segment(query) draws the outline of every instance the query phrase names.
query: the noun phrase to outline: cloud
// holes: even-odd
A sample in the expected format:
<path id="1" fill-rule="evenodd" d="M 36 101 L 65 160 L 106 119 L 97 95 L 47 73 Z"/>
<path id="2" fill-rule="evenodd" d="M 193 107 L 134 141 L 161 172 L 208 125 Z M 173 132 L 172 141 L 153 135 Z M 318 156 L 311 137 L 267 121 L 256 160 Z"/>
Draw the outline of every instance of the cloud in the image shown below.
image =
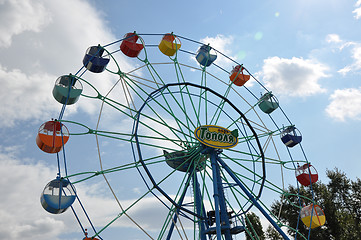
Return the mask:
<path id="1" fill-rule="evenodd" d="M 33 74 L 27 75 L 19 69 L 8 70 L 0 65 L 0 78 L 2 85 L 0 89 L 0 100 L 3 106 L 0 110 L 0 120 L 2 127 L 14 125 L 14 120 L 45 119 L 49 118 L 45 115 L 51 114 L 52 109 L 54 114 L 59 108 L 59 106 L 53 98 L 51 94 L 53 83 L 46 80 L 53 79 L 56 77 L 46 74 Z"/>
<path id="2" fill-rule="evenodd" d="M 2 107 L 0 111 L 0 127 L 11 126 L 22 120 L 51 118 L 49 116 L 56 117 L 61 107 L 53 98 L 51 92 L 56 79 L 60 76 L 71 73 L 75 74 L 82 66 L 82 59 L 86 50 L 89 46 L 113 42 L 115 38 L 103 19 L 101 13 L 87 2 L 80 0 L 48 1 L 44 0 L 21 1 L 2 0 L 0 4 L 0 18 L 4 29 L 0 29 L 0 54 L 8 57 L 0 59 L 0 80 L 2 84 L 1 93 Z M 117 76 L 102 75 L 99 82 L 100 75 L 90 73 L 83 77 L 101 90 L 108 91 L 117 79 Z M 97 109 L 96 103 L 84 98 L 74 106 L 69 107 L 71 113 L 79 109 L 91 114 Z M 117 60 L 124 72 L 132 68 L 123 55 L 117 55 Z"/>
<path id="3" fill-rule="evenodd" d="M 340 73 L 344 75 L 348 74 L 346 73 L 357 71 L 361 69 L 361 44 L 359 43 L 350 43 L 347 45 L 352 45 L 351 52 L 351 57 L 353 60 L 353 62 L 351 64 L 347 65 L 338 71 Z"/>
<path id="4" fill-rule="evenodd" d="M 340 36 L 336 34 L 328 34 L 326 37 L 326 41 L 329 43 L 341 43 L 342 41 L 340 38 Z"/>
<path id="5" fill-rule="evenodd" d="M 342 51 L 346 49 L 350 49 L 351 59 L 354 61 L 350 64 L 337 71 L 340 73 L 345 76 L 347 73 L 357 71 L 361 69 L 361 43 L 350 41 L 346 41 L 340 38 L 340 36 L 336 34 L 328 34 L 326 37 L 326 42 L 330 44 L 332 48 L 336 48 L 337 50 Z"/>
<path id="6" fill-rule="evenodd" d="M 341 51 L 345 48 L 347 47 L 356 45 L 356 42 L 346 41 L 340 38 L 341 37 L 337 34 L 328 34 L 325 39 L 327 43 L 331 44 L 332 47 L 337 49 L 337 50 Z"/>
<path id="7" fill-rule="evenodd" d="M 361 120 L 361 88 L 357 89 L 353 88 L 349 88 L 347 89 L 339 89 L 335 91 L 330 97 L 331 103 L 326 107 L 326 112 L 329 116 L 337 121 L 346 121 L 346 119 Z"/>
<path id="8" fill-rule="evenodd" d="M 266 87 L 281 95 L 297 97 L 305 97 L 325 92 L 325 91 L 318 82 L 321 78 L 329 77 L 326 72 L 329 68 L 325 65 L 314 60 L 293 57 L 292 59 L 288 59 L 276 57 L 270 57 L 272 58 L 265 59 L 261 75 L 263 77 Z"/>
<path id="9" fill-rule="evenodd" d="M 16 147 L 7 147 L 9 148 L 0 147 L 0 173 L 3 177 L 0 186 L 2 190 L 0 200 L 3 207 L 0 210 L 1 217 L 0 220 L 0 237 L 3 239 L 13 240 L 18 239 L 47 239 L 55 237 L 65 229 L 65 225 L 63 221 L 51 216 L 44 211 L 40 204 L 40 194 L 47 182 L 54 178 L 55 169 L 47 167 L 42 163 L 30 164 L 21 163 L 29 160 L 21 161 L 16 158 Z"/>
<path id="10" fill-rule="evenodd" d="M 361 0 L 358 0 L 355 5 L 356 9 L 351 13 L 353 13 L 356 15 L 354 16 L 356 19 L 360 19 L 361 17 Z"/>
<path id="11" fill-rule="evenodd" d="M 39 2 L 28 0 L 21 1 L 1 1 L 0 4 L 0 47 L 10 47 L 13 37 L 27 31 L 39 32 L 45 27 L 52 21 L 51 16 L 46 10 L 44 5 Z"/>

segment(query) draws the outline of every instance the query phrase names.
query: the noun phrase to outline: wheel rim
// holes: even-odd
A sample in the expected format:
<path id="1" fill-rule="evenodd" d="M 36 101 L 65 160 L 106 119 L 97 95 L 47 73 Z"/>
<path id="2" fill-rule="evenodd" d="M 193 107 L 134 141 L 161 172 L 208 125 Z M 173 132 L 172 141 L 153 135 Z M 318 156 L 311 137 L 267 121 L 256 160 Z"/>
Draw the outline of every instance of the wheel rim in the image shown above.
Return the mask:
<path id="1" fill-rule="evenodd" d="M 211 124 L 215 125 L 220 122 L 230 128 L 234 128 L 241 132 L 241 142 L 239 148 L 225 149 L 222 156 L 235 167 L 234 171 L 240 170 L 244 173 L 236 175 L 246 185 L 256 199 L 260 198 L 265 180 L 265 162 L 261 144 L 255 131 L 247 119 L 239 109 L 227 99 L 216 92 L 206 87 L 191 83 L 175 83 L 166 85 L 151 93 L 139 110 L 133 126 L 133 133 L 135 141 L 133 148 L 136 163 L 141 162 L 142 168 L 139 172 L 153 195 L 160 194 L 166 198 L 171 207 L 165 203 L 170 209 L 169 216 L 182 215 L 186 219 L 192 219 L 193 222 L 206 221 L 204 212 L 206 202 L 212 203 L 214 192 L 212 188 L 212 174 L 209 173 L 211 168 L 208 155 L 204 153 L 205 147 L 193 136 L 195 128 L 201 125 Z M 223 173 L 222 180 L 224 185 L 230 192 L 226 208 L 234 213 L 232 217 L 240 224 L 244 224 L 243 215 L 254 205 L 244 198 L 243 194 L 230 177 Z M 196 184 L 200 185 L 200 204 L 197 209 L 196 201 L 192 204 L 183 202 L 185 191 L 188 187 L 190 179 L 192 179 L 194 192 L 193 198 L 197 195 Z M 177 166 L 169 167 L 166 163 L 164 150 L 186 154 L 176 159 L 181 161 Z M 162 188 L 170 183 L 174 186 L 176 191 L 175 197 L 171 197 L 175 192 L 168 189 Z M 172 223 L 167 216 L 163 229 L 169 229 Z M 180 178 L 178 173 L 180 168 L 184 168 L 186 165 L 184 176 Z M 214 211 L 214 206 L 207 206 L 209 211 Z M 196 174 L 200 180 L 198 184 L 194 179 Z M 244 149 L 244 144 L 248 150 L 247 155 Z M 242 157 L 232 158 L 236 155 L 242 155 Z M 167 124 L 172 121 L 173 127 Z M 188 208 L 193 205 L 193 209 Z M 180 216 L 175 217 L 180 220 Z M 202 94 L 198 95 L 199 90 Z"/>

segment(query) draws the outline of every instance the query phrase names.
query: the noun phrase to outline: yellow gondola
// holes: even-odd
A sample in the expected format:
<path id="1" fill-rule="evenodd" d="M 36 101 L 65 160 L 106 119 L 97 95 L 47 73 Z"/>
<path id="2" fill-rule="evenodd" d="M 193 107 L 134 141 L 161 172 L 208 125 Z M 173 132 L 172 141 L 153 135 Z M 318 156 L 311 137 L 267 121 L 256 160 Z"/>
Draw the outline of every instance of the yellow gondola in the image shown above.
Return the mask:
<path id="1" fill-rule="evenodd" d="M 161 41 L 158 46 L 159 50 L 164 54 L 168 56 L 172 56 L 180 49 L 181 45 L 181 43 L 179 39 L 171 33 L 168 33 L 164 35 Z"/>
<path id="2" fill-rule="evenodd" d="M 301 209 L 301 219 L 304 224 L 309 228 L 313 229 L 314 228 L 319 227 L 325 224 L 326 220 L 325 214 L 324 213 L 322 209 L 317 205 L 311 204 L 307 206 L 306 206 Z"/>

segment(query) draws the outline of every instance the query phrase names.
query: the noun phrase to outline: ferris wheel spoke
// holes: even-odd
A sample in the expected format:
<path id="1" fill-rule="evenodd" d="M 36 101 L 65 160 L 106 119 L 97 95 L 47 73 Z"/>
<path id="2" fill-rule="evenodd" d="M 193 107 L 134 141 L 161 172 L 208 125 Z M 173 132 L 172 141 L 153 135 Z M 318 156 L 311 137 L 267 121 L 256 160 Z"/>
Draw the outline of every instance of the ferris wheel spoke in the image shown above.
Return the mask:
<path id="1" fill-rule="evenodd" d="M 213 121 L 216 126 L 219 120 L 220 120 L 221 114 L 225 105 L 226 105 L 226 103 L 225 99 L 221 99 L 219 103 L 218 104 L 219 108 L 217 108 L 217 110 L 212 117 L 211 122 L 212 123 Z M 223 98 L 227 98 L 227 97 L 230 91 L 231 87 L 229 86 L 226 90 L 226 91 L 223 96 L 225 97 Z"/>
<path id="2" fill-rule="evenodd" d="M 177 222 L 181 221 L 180 217 L 181 213 L 180 214 L 180 209 L 175 206 L 172 206 L 163 225 L 164 232 L 163 230 L 162 235 L 164 234 L 166 229 L 168 229 L 168 236 L 169 236 L 173 230 L 175 226 L 176 227 L 178 232 L 177 223 Z M 179 206 L 183 205 L 183 202 L 189 187 L 190 186 L 191 174 L 185 174 L 181 185 L 177 193 L 178 196 L 181 191 L 181 195 L 177 201 L 177 205 Z"/>
<path id="3" fill-rule="evenodd" d="M 186 117 L 186 121 L 188 126 L 189 132 L 191 128 L 195 128 L 200 125 L 200 110 L 198 106 L 198 110 L 197 112 L 196 105 L 196 100 L 193 99 L 189 89 L 187 85 L 183 86 L 179 85 L 179 89 L 181 100 L 182 106 L 181 108 L 185 111 L 183 112 L 188 113 L 193 110 L 192 114 L 193 113 L 195 117 L 194 121 L 196 121 L 197 122 L 193 122 L 190 118 Z M 177 77 L 178 83 L 185 83 L 186 81 L 183 75 L 181 66 L 180 66 L 178 62 L 175 63 L 175 68 L 178 78 Z M 186 103 L 190 104 L 191 106 L 190 110 Z M 188 116 L 188 114 L 185 115 Z"/>
<path id="4" fill-rule="evenodd" d="M 194 129 L 199 123 L 199 119 L 197 115 L 193 120 L 191 117 L 192 115 L 191 112 L 192 109 L 194 114 L 195 113 L 193 101 L 189 94 L 184 94 L 184 90 L 187 87 L 183 87 L 183 88 L 179 86 L 179 90 L 180 100 L 176 100 L 175 103 L 176 109 L 179 109 L 179 113 L 176 115 L 182 116 L 182 119 L 184 119 L 185 123 L 182 121 L 179 122 L 183 123 L 179 125 L 180 129 L 184 129 L 183 133 L 184 132 L 187 132 L 188 135 L 192 135 L 192 133 L 191 129 Z M 188 107 L 186 103 L 186 97 L 190 97 L 188 99 L 191 104 L 191 108 Z M 174 99 L 176 99 L 173 93 L 169 92 L 169 94 L 172 94 Z"/>
<path id="5" fill-rule="evenodd" d="M 187 112 L 188 106 L 185 105 L 184 95 L 183 94 L 180 94 L 181 99 L 179 100 L 175 97 L 173 93 L 167 89 L 165 90 L 168 92 L 166 93 L 171 95 L 174 102 L 184 114 L 187 116 Z M 173 64 L 175 69 L 177 81 L 180 82 L 185 82 L 181 69 L 178 63 L 174 59 L 174 64 Z M 171 113 L 172 116 L 175 116 L 175 113 L 169 103 L 163 98 L 164 99 L 168 109 Z M 192 123 L 188 117 L 186 117 L 186 122 L 189 130 L 189 124 L 192 124 L 194 128 L 194 126 L 195 126 L 193 122 Z M 194 105 L 192 99 L 190 99 L 191 104 L 194 109 Z M 179 85 L 179 91 L 182 93 L 182 89 Z M 165 83 L 162 79 L 162 83 L 165 84 Z"/>
<path id="6" fill-rule="evenodd" d="M 270 190 L 278 192 L 280 195 L 284 193 L 284 190 L 281 188 L 277 186 L 277 185 L 266 179 L 265 179 L 264 183 L 262 183 L 263 179 L 262 176 L 252 170 L 253 169 L 248 168 L 240 163 L 240 162 L 233 158 L 234 159 L 229 159 L 227 160 L 233 161 L 243 169 L 258 178 L 256 179 L 247 177 L 245 173 L 236 172 L 234 173 L 239 179 L 241 181 L 244 183 L 246 183 L 241 179 L 252 182 L 257 185 L 260 186 L 263 184 L 264 184 L 264 188 L 266 188 Z M 246 184 L 245 184 L 246 186 L 248 185 Z M 251 190 L 253 189 L 248 189 Z"/>
<path id="7" fill-rule="evenodd" d="M 142 231 L 151 239 L 153 239 L 149 233 L 143 228 L 140 225 L 140 224 L 135 221 L 129 214 L 129 213 L 136 205 L 140 204 L 143 199 L 151 193 L 153 189 L 149 189 L 149 190 L 129 204 L 129 206 L 125 208 L 121 207 L 121 212 L 120 212 L 109 222 L 101 229 L 98 231 L 97 235 L 98 235 L 113 224 L 118 220 L 123 217 L 126 217 L 131 221 Z"/>
<path id="8" fill-rule="evenodd" d="M 164 102 L 164 104 L 156 100 L 153 101 L 157 104 L 156 106 L 162 108 L 164 111 L 165 115 L 161 116 L 159 112 L 158 112 L 153 109 L 155 106 L 151 106 L 147 104 L 147 105 L 156 116 L 158 120 L 156 121 L 161 121 L 161 123 L 165 126 L 170 126 L 166 123 L 166 119 L 167 115 L 169 120 L 170 119 L 174 120 L 176 124 L 181 131 L 177 130 L 178 133 L 182 135 L 184 139 L 187 139 L 190 133 L 190 130 L 187 135 L 186 131 L 182 131 L 181 129 L 190 129 L 189 123 L 191 123 L 194 127 L 195 125 L 189 117 L 188 115 L 188 111 L 185 105 L 180 103 L 178 99 L 177 100 L 171 91 L 170 93 L 166 93 L 166 95 L 168 94 L 173 95 L 171 99 L 175 105 L 177 110 L 179 110 L 177 115 L 181 116 L 182 114 L 184 119 L 185 117 L 185 122 L 180 119 L 181 118 L 176 117 L 173 107 L 170 106 L 170 104 L 164 96 L 164 94 L 162 94 Z M 174 129 L 176 128 L 168 127 L 175 135 Z"/>

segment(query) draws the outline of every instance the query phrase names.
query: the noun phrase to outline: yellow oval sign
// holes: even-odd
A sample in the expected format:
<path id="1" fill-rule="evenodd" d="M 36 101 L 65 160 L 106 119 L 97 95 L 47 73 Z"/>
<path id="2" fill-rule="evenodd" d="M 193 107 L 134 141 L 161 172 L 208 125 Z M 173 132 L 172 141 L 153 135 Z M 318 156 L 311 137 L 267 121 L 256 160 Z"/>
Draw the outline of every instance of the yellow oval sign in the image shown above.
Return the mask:
<path id="1" fill-rule="evenodd" d="M 238 143 L 238 132 L 237 130 L 231 131 L 225 128 L 219 126 L 213 125 L 203 125 L 195 129 L 194 133 L 197 140 L 198 140 L 205 145 L 210 147 L 217 148 L 225 149 L 235 147 Z"/>

